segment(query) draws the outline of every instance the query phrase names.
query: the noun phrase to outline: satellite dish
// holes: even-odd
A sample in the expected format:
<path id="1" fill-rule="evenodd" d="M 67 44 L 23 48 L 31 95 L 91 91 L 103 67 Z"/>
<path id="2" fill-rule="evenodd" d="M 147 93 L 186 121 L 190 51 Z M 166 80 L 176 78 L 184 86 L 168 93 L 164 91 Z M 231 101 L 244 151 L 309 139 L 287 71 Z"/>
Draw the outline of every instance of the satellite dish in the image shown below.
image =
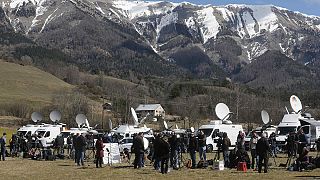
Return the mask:
<path id="1" fill-rule="evenodd" d="M 270 122 L 270 118 L 268 113 L 266 112 L 268 111 L 262 110 L 261 113 L 262 120 L 265 125 L 269 123 Z"/>
<path id="2" fill-rule="evenodd" d="M 166 121 L 163 121 L 163 122 L 165 129 L 168 129 L 168 126 Z"/>
<path id="3" fill-rule="evenodd" d="M 53 111 L 50 113 L 50 117 L 51 121 L 55 123 L 55 122 L 59 122 L 61 119 L 61 113 L 58 111 Z"/>
<path id="4" fill-rule="evenodd" d="M 295 113 L 299 113 L 302 109 L 302 104 L 300 100 L 297 96 L 293 95 L 290 97 L 290 103 L 292 108 Z"/>
<path id="5" fill-rule="evenodd" d="M 147 150 L 149 146 L 149 140 L 148 142 L 147 138 L 143 137 L 144 146 L 144 150 Z"/>
<path id="6" fill-rule="evenodd" d="M 179 129 L 177 123 L 176 125 L 176 129 Z"/>
<path id="7" fill-rule="evenodd" d="M 76 117 L 76 122 L 79 128 L 83 125 L 86 124 L 87 117 L 83 114 L 78 114 Z"/>
<path id="8" fill-rule="evenodd" d="M 228 119 L 230 115 L 230 111 L 227 105 L 223 103 L 218 103 L 215 108 L 215 111 L 217 116 L 220 120 L 224 120 Z"/>
<path id="9" fill-rule="evenodd" d="M 43 120 L 43 118 L 42 114 L 41 114 L 38 112 L 33 112 L 31 116 L 32 121 L 36 123 Z"/>
<path id="10" fill-rule="evenodd" d="M 134 121 L 134 125 L 138 125 L 139 124 L 137 115 L 134 109 L 131 107 L 131 111 Z"/>
<path id="11" fill-rule="evenodd" d="M 112 123 L 111 119 L 109 119 L 109 128 L 112 129 L 114 128 L 111 126 L 113 126 Z"/>

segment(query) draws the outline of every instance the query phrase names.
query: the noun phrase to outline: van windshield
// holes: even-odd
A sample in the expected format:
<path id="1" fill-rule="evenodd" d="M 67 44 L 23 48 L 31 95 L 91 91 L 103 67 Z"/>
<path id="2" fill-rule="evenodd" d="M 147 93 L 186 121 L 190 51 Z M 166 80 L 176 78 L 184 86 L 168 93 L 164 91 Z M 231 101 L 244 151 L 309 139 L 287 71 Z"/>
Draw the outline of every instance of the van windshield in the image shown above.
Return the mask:
<path id="1" fill-rule="evenodd" d="M 291 132 L 296 132 L 296 127 L 278 127 L 277 133 L 278 132 L 277 134 L 280 135 L 286 135 L 290 133 Z"/>
<path id="2" fill-rule="evenodd" d="M 199 130 L 203 131 L 207 138 L 208 137 L 211 135 L 211 134 L 213 130 L 214 129 L 201 129 Z"/>

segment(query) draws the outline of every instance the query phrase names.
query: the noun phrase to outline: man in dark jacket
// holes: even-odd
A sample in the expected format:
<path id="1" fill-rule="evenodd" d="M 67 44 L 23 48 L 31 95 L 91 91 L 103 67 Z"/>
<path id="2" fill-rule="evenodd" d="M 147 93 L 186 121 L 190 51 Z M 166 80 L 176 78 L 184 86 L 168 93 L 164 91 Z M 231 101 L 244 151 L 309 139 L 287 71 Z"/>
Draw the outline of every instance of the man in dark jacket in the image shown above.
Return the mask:
<path id="1" fill-rule="evenodd" d="M 165 137 L 161 137 L 159 143 L 159 149 L 158 154 L 161 160 L 161 172 L 162 174 L 166 174 L 168 171 L 168 163 L 170 155 L 169 156 L 170 152 L 170 147 L 169 143 L 165 140 Z"/>
<path id="2" fill-rule="evenodd" d="M 168 140 L 168 142 L 170 146 L 170 167 L 174 167 L 172 168 L 177 169 L 179 165 L 178 159 L 178 154 L 180 146 L 180 142 L 178 138 L 177 139 L 177 135 L 173 132 L 171 136 Z"/>
<path id="3" fill-rule="evenodd" d="M 258 172 L 261 173 L 262 167 L 262 163 L 264 163 L 264 173 L 267 173 L 268 165 L 268 163 L 270 147 L 265 133 L 262 133 L 262 137 L 258 140 L 256 147 L 257 154 L 259 158 L 258 168 Z"/>
<path id="4" fill-rule="evenodd" d="M 154 150 L 153 161 L 154 159 L 154 166 L 155 170 L 159 170 L 160 166 L 160 162 L 161 160 L 159 156 L 160 144 L 160 134 L 155 134 L 155 138 L 153 142 Z"/>
<path id="5" fill-rule="evenodd" d="M 85 135 L 84 133 L 80 135 L 76 138 L 75 143 L 76 158 L 76 162 L 78 166 L 80 166 L 80 162 L 83 167 L 84 165 L 84 159 L 86 148 L 87 143 L 86 140 Z"/>
<path id="6" fill-rule="evenodd" d="M 304 133 L 303 129 L 300 129 L 299 133 L 298 131 L 298 152 L 297 152 L 299 155 L 299 157 L 302 156 L 303 150 L 303 148 L 307 146 L 307 139 L 305 134 Z"/>
<path id="7" fill-rule="evenodd" d="M 6 151 L 6 133 L 3 133 L 3 135 L 0 139 L 0 143 L 1 153 L 0 161 L 2 156 L 2 160 L 5 161 Z"/>
<path id="8" fill-rule="evenodd" d="M 196 151 L 198 148 L 198 143 L 196 137 L 195 138 L 194 133 L 192 133 L 190 138 L 189 140 L 189 144 L 188 148 L 192 162 L 192 168 L 195 168 L 196 166 Z"/>
<path id="9" fill-rule="evenodd" d="M 134 137 L 133 144 L 133 152 L 135 153 L 134 168 L 141 168 L 142 166 L 142 159 L 144 156 L 144 148 L 143 133 L 140 133 Z"/>
<path id="10" fill-rule="evenodd" d="M 203 131 L 200 130 L 198 137 L 198 141 L 199 151 L 200 160 L 202 160 L 206 161 L 206 136 L 203 132 Z"/>
<path id="11" fill-rule="evenodd" d="M 229 148 L 231 145 L 230 139 L 228 138 L 227 133 L 224 132 L 223 134 L 223 138 L 222 147 L 223 155 L 224 159 L 225 167 L 229 167 L 230 162 L 229 157 L 230 151 L 229 153 Z"/>

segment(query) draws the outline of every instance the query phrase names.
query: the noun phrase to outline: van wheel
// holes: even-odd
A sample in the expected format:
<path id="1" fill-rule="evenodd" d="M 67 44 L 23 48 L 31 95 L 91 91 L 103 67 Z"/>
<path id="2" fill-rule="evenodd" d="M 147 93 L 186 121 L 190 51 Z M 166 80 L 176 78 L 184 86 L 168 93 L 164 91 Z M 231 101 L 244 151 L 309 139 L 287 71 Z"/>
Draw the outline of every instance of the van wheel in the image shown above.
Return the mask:
<path id="1" fill-rule="evenodd" d="M 209 153 L 213 152 L 213 146 L 211 145 L 207 145 L 207 152 Z"/>

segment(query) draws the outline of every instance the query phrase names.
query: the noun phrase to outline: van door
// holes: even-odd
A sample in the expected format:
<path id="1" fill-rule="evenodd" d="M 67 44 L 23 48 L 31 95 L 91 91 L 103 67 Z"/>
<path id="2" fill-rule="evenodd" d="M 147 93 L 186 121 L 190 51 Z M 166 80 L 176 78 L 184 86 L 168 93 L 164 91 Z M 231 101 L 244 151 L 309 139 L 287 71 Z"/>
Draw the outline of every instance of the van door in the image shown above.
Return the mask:
<path id="1" fill-rule="evenodd" d="M 303 125 L 305 126 L 301 126 L 298 131 L 299 132 L 301 128 L 306 136 L 308 144 L 312 143 L 311 142 L 311 126 L 309 125 Z"/>

